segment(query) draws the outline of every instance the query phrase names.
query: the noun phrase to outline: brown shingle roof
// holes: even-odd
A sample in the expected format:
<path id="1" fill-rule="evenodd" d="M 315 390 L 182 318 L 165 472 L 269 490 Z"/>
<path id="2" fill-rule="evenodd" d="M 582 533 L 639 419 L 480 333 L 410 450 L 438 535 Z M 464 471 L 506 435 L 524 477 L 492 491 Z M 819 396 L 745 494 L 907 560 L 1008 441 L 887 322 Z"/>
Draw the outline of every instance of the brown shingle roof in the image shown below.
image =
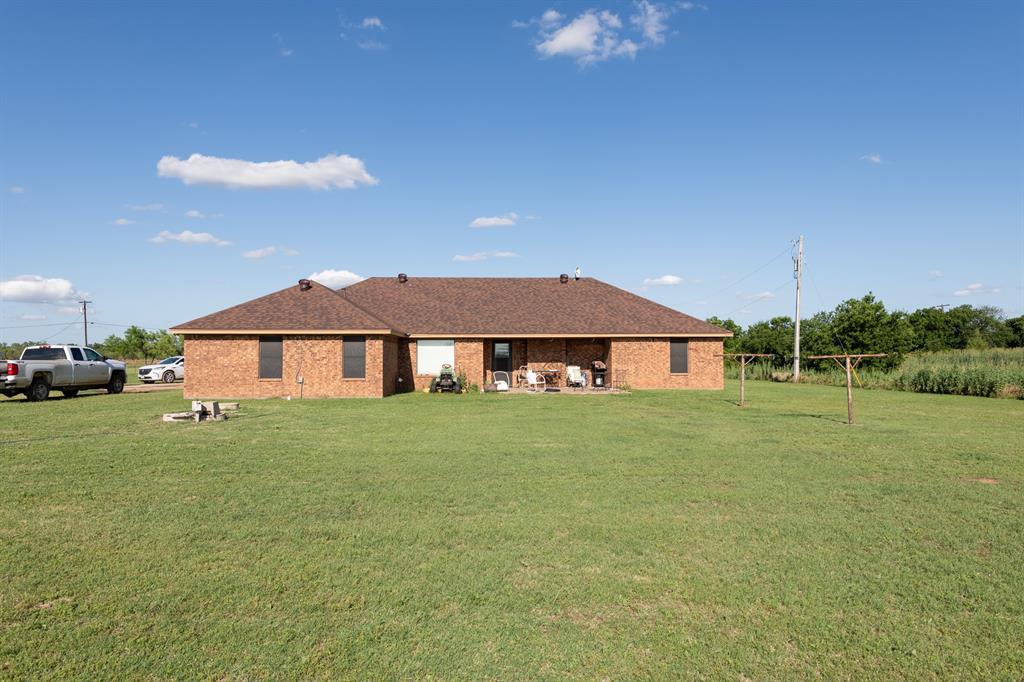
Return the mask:
<path id="1" fill-rule="evenodd" d="M 313 281 L 309 290 L 302 290 L 298 284 L 203 317 L 176 326 L 172 331 L 179 333 L 224 331 L 228 332 L 247 331 L 373 331 L 388 333 L 392 327 L 333 290 Z"/>
<path id="2" fill-rule="evenodd" d="M 556 278 L 452 278 L 410 277 L 404 284 L 393 278 L 374 277 L 339 290 L 341 295 L 386 321 L 393 327 L 414 335 L 595 335 L 704 335 L 731 336 L 729 331 L 592 278 L 571 279 L 563 284 Z"/>

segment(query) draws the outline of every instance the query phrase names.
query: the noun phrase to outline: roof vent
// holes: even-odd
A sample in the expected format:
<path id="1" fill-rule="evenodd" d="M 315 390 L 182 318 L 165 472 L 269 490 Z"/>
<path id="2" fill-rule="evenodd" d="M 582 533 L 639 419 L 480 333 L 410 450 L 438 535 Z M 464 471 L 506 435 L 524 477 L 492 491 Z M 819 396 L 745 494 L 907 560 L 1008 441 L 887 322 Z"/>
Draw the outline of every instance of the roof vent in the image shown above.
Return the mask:
<path id="1" fill-rule="evenodd" d="M 398 279 L 399 283 L 405 283 L 408 281 L 408 277 L 406 273 L 399 273 L 398 275 Z"/>
<path id="2" fill-rule="evenodd" d="M 559 281 L 563 284 L 564 284 L 568 283 L 569 279 L 569 275 L 564 273 L 559 276 Z"/>
<path id="3" fill-rule="evenodd" d="M 312 289 L 312 284 L 311 280 L 307 279 L 299 279 L 298 283 L 300 291 L 306 291 Z"/>

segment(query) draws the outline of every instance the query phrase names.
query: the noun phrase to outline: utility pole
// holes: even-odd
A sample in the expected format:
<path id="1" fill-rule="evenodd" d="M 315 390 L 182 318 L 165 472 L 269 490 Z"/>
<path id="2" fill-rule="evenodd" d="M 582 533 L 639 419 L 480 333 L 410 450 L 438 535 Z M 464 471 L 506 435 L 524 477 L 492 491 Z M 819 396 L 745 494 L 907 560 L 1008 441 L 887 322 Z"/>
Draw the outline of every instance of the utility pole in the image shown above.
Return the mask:
<path id="1" fill-rule="evenodd" d="M 804 236 L 800 235 L 797 244 L 797 254 L 794 258 L 794 276 L 796 280 L 796 297 L 795 320 L 794 345 L 793 376 L 794 383 L 798 383 L 800 374 L 800 336 L 801 314 L 800 306 L 801 300 L 801 291 L 803 267 L 803 254 Z"/>
<path id="2" fill-rule="evenodd" d="M 88 334 L 88 329 L 87 306 L 93 301 L 85 300 L 80 301 L 83 318 L 84 345 L 87 346 L 89 345 Z"/>

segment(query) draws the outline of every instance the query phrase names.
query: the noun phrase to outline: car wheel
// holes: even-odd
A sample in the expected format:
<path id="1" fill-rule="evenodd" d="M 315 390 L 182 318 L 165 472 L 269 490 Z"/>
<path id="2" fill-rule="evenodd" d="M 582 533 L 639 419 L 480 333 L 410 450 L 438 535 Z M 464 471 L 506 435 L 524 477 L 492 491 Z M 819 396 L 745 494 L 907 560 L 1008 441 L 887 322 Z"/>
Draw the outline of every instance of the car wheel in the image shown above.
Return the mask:
<path id="1" fill-rule="evenodd" d="M 76 397 L 79 393 L 79 389 L 62 389 L 61 392 L 65 397 L 70 398 Z"/>
<path id="2" fill-rule="evenodd" d="M 169 370 L 162 374 L 162 379 L 163 383 L 169 384 L 175 382 L 175 376 L 173 371 Z"/>
<path id="3" fill-rule="evenodd" d="M 26 395 L 29 401 L 43 401 L 48 398 L 50 389 L 48 382 L 42 378 L 35 378 L 27 390 Z"/>
<path id="4" fill-rule="evenodd" d="M 124 377 L 120 374 L 114 374 L 111 378 L 107 386 L 107 392 L 110 394 L 117 394 L 121 393 L 124 387 Z"/>

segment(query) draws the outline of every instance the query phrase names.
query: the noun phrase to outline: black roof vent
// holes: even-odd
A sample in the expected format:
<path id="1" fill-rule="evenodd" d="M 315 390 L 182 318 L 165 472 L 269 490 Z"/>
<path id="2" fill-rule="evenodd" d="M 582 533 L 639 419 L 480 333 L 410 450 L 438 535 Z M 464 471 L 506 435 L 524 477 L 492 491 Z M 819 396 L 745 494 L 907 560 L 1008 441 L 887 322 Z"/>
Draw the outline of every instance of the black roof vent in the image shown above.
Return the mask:
<path id="1" fill-rule="evenodd" d="M 398 275 L 398 279 L 399 283 L 405 283 L 409 280 L 407 274 L 403 273 L 399 273 Z"/>
<path id="2" fill-rule="evenodd" d="M 563 284 L 568 283 L 569 279 L 569 275 L 564 273 L 559 276 L 559 281 Z"/>
<path id="3" fill-rule="evenodd" d="M 300 291 L 306 291 L 312 289 L 312 284 L 311 280 L 307 279 L 299 279 L 298 283 Z"/>

